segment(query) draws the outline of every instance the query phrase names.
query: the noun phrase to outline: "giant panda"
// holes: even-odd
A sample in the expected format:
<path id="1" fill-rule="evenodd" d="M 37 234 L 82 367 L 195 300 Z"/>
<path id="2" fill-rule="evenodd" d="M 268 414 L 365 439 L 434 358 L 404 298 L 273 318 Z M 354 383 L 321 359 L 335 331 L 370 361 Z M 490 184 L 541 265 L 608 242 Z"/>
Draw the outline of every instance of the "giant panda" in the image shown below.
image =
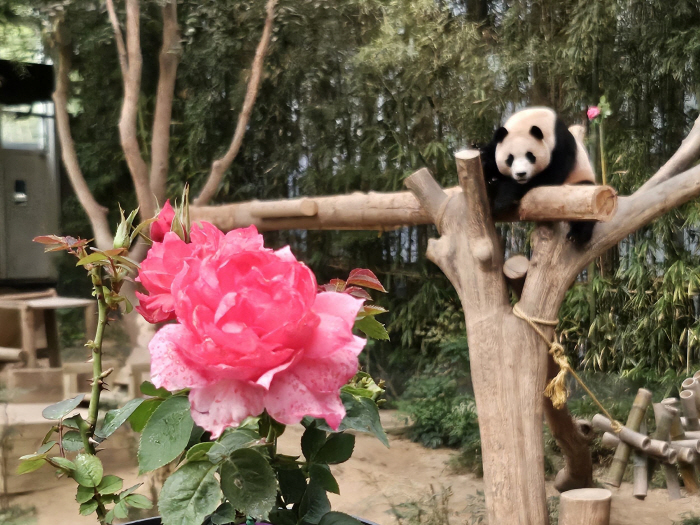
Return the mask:
<path id="1" fill-rule="evenodd" d="M 482 164 L 493 215 L 514 212 L 521 199 L 529 190 L 538 186 L 572 184 L 595 184 L 595 175 L 582 141 L 574 136 L 573 131 L 581 138 L 581 130 L 575 126 L 569 129 L 552 109 L 544 107 L 532 107 L 518 111 L 509 118 L 503 126 L 497 129 L 491 142 L 481 149 Z M 595 221 L 572 221 L 567 238 L 578 245 L 582 245 L 590 241 Z"/>

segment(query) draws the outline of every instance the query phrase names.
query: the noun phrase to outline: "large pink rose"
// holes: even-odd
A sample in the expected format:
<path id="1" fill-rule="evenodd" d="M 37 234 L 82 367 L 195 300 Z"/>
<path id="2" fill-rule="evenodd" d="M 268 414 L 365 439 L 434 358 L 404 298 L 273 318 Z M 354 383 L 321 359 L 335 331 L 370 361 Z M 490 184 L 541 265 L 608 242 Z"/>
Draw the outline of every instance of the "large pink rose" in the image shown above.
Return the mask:
<path id="1" fill-rule="evenodd" d="M 225 235 L 210 224 L 205 223 L 191 231 L 192 244 L 177 244 L 168 233 L 161 246 L 154 245 L 142 267 L 139 279 L 150 294 L 139 309 L 147 319 L 161 318 L 172 311 L 179 324 L 167 325 L 156 334 L 149 346 L 152 361 L 151 376 L 154 385 L 172 390 L 189 388 L 193 419 L 216 437 L 227 427 L 238 425 L 246 417 L 259 415 L 265 408 L 275 420 L 285 424 L 298 423 L 305 415 L 324 418 L 332 428 L 337 428 L 345 414 L 338 390 L 358 371 L 357 357 L 366 341 L 351 334 L 354 321 L 363 301 L 346 294 L 331 292 L 318 293 L 314 274 L 286 248 L 276 251 L 264 248 L 262 238 L 254 227 L 231 231 Z M 170 249 L 178 262 L 170 261 Z"/>

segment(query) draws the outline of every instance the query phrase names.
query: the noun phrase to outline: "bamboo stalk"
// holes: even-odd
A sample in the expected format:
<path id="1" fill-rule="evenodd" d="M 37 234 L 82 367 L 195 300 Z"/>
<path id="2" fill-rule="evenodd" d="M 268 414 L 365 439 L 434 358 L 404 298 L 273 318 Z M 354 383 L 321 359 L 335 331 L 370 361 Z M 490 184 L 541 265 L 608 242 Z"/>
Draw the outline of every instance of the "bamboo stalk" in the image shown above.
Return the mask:
<path id="1" fill-rule="evenodd" d="M 618 439 L 622 443 L 640 450 L 645 451 L 649 448 L 651 441 L 649 437 L 626 427 L 623 427 L 617 434 Z M 613 433 L 614 431 L 612 424 L 606 417 L 600 414 L 596 414 L 592 420 L 593 427 L 599 430 L 609 433 Z"/>
<path id="2" fill-rule="evenodd" d="M 631 449 L 629 445 L 624 442 L 623 432 L 620 432 L 620 436 L 621 442 L 618 446 L 605 482 L 615 487 L 619 487 L 630 457 Z M 627 419 L 626 428 L 636 433 L 639 429 L 644 418 L 647 408 L 651 402 L 652 397 L 652 393 L 645 389 L 639 389 Z"/>
<path id="3" fill-rule="evenodd" d="M 672 411 L 676 409 L 664 405 L 656 402 L 653 406 L 657 427 L 653 438 L 666 441 L 670 438 L 670 431 L 673 419 Z M 671 500 L 680 499 L 680 486 L 676 469 L 670 464 L 664 463 L 663 466 L 669 497 Z"/>
<path id="4" fill-rule="evenodd" d="M 683 390 L 680 394 L 680 399 L 684 415 L 685 415 L 685 429 L 692 431 L 700 430 L 700 421 L 698 418 L 698 412 L 696 403 L 700 396 L 697 396 L 693 390 Z M 696 380 L 690 380 L 694 382 Z"/>
<path id="5" fill-rule="evenodd" d="M 636 499 L 643 500 L 646 498 L 648 491 L 648 458 L 636 449 L 633 454 L 633 463 L 634 467 L 633 472 L 633 495 Z M 647 435 L 646 421 L 642 421 L 640 428 L 640 433 Z"/>

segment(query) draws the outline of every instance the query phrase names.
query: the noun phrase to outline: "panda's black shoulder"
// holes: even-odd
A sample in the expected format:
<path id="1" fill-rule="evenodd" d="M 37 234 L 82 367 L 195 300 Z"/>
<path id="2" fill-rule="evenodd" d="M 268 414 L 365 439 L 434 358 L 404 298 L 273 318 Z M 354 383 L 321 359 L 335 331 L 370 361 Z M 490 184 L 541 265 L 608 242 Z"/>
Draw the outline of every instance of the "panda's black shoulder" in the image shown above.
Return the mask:
<path id="1" fill-rule="evenodd" d="M 554 127 L 554 148 L 552 151 L 550 162 L 546 169 L 537 176 L 539 184 L 554 185 L 559 185 L 564 184 L 567 178 L 575 168 L 577 160 L 578 149 L 576 140 L 569 130 L 565 123 L 557 116 Z"/>
<path id="2" fill-rule="evenodd" d="M 503 176 L 498 169 L 496 161 L 496 150 L 497 142 L 493 140 L 486 145 L 475 145 L 476 148 L 479 149 L 483 172 L 485 178 L 488 184 Z"/>

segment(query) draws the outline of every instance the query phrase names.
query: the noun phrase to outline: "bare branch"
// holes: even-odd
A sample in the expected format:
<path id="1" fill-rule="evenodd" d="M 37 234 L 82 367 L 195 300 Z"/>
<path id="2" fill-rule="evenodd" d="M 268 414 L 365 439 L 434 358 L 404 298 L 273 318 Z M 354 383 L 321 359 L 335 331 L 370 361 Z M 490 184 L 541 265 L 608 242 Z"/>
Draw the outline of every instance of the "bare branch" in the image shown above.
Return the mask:
<path id="1" fill-rule="evenodd" d="M 113 0 L 106 0 L 106 4 L 110 21 L 115 35 L 115 39 L 117 47 L 120 66 L 123 78 L 124 76 L 125 78 L 128 67 L 127 54 L 119 20 L 114 5 Z"/>
<path id="2" fill-rule="evenodd" d="M 152 133 L 151 153 L 150 188 L 156 200 L 161 203 L 164 201 L 169 162 L 169 149 L 171 117 L 177 71 L 181 52 L 179 30 L 177 20 L 177 0 L 171 0 L 162 7 L 163 27 L 163 42 L 159 58 L 159 76 Z"/>
<path id="3" fill-rule="evenodd" d="M 71 57 L 71 51 L 69 46 L 61 40 L 61 30 L 55 31 L 58 54 L 58 66 L 56 88 L 53 97 L 55 106 L 57 131 L 61 147 L 62 159 L 69 179 L 76 195 L 90 222 L 97 246 L 102 249 L 110 248 L 112 244 L 112 236 L 107 217 L 107 209 L 99 204 L 94 198 L 88 186 L 81 170 L 75 148 L 75 144 L 71 134 L 69 118 L 67 108 L 69 87 L 70 83 L 69 76 Z"/>
<path id="4" fill-rule="evenodd" d="M 119 124 L 119 129 L 122 149 L 133 180 L 142 219 L 151 218 L 155 212 L 155 203 L 150 188 L 148 178 L 148 167 L 141 154 L 137 132 L 137 120 L 142 68 L 142 61 L 140 41 L 140 11 L 139 0 L 126 0 L 126 46 L 128 62 L 128 68 L 124 77 L 124 97 Z"/>
<path id="5" fill-rule="evenodd" d="M 224 174 L 230 167 L 242 144 L 244 136 L 254 105 L 258 92 L 263 70 L 264 60 L 271 38 L 277 0 L 268 0 L 266 6 L 267 13 L 263 32 L 254 57 L 243 106 L 240 112 L 235 132 L 230 147 L 224 156 L 214 161 L 212 165 L 209 177 L 199 195 L 192 203 L 197 206 L 206 205 L 216 193 Z"/>
<path id="6" fill-rule="evenodd" d="M 638 191 L 645 191 L 669 179 L 684 170 L 688 169 L 700 156 L 700 116 L 693 125 L 693 127 L 676 152 L 645 184 L 640 187 Z"/>

